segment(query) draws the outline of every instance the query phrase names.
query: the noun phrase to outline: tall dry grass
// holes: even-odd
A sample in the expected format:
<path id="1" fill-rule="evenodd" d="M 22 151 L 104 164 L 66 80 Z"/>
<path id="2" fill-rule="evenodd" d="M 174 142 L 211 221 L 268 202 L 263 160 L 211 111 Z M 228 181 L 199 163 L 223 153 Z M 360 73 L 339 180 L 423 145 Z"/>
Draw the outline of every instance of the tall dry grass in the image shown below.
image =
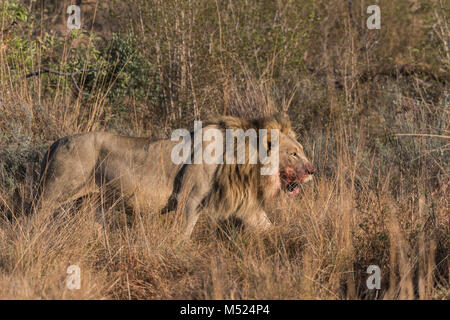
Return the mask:
<path id="1" fill-rule="evenodd" d="M 364 144 L 369 132 L 353 132 L 344 125 L 329 131 L 328 135 L 303 139 L 309 155 L 318 168 L 319 175 L 309 184 L 304 186 L 302 194 L 293 200 L 284 195 L 270 206 L 269 214 L 276 228 L 265 236 L 255 235 L 232 227 L 224 234 L 204 215 L 195 230 L 192 241 L 184 243 L 177 241 L 177 227 L 174 213 L 161 216 L 145 212 L 135 212 L 131 217 L 119 201 L 112 207 L 97 197 L 90 197 L 65 206 L 55 219 L 44 212 L 33 212 L 32 208 L 14 206 L 14 195 L 2 194 L 2 219 L 0 239 L 1 298 L 88 299 L 116 298 L 121 299 L 395 299 L 448 299 L 448 251 L 438 252 L 439 243 L 448 237 L 449 220 L 445 185 L 429 194 L 422 190 L 409 190 L 396 197 L 391 193 L 393 169 L 383 170 L 387 175 L 382 175 L 377 164 L 372 162 L 363 178 L 361 166 L 366 164 Z M 366 268 L 372 264 L 379 265 L 382 270 L 382 290 L 369 291 L 366 286 Z M 81 267 L 82 290 L 69 291 L 65 286 L 66 268 L 73 264 Z M 19 184 L 28 202 L 34 199 L 35 176 L 31 175 Z M 336 157 L 324 157 L 329 143 L 336 153 Z M 375 176 L 379 185 L 373 187 L 368 184 Z M 260 92 L 254 91 L 255 96 L 246 99 L 256 99 Z M 101 214 L 104 225 L 95 217 Z M 440 243 L 441 250 L 445 249 L 445 243 Z M 425 181 L 428 177 L 418 176 Z"/>
<path id="2" fill-rule="evenodd" d="M 448 299 L 450 294 L 450 228 L 448 198 L 448 117 L 449 95 L 444 71 L 448 69 L 446 46 L 445 12 L 437 1 L 432 13 L 435 36 L 429 36 L 419 17 L 411 15 L 411 8 L 383 1 L 383 20 L 389 27 L 378 33 L 368 33 L 358 22 L 364 15 L 364 3 L 350 7 L 342 1 L 278 1 L 274 4 L 246 2 L 244 9 L 220 2 L 199 3 L 169 1 L 150 3 L 135 0 L 128 9 L 118 4 L 123 15 L 103 33 L 106 37 L 118 25 L 140 34 L 150 60 L 154 61 L 158 72 L 162 97 L 159 104 L 147 101 L 148 107 L 131 95 L 125 98 L 126 114 L 116 114 L 108 95 L 116 82 L 97 73 L 88 97 L 75 89 L 69 77 L 45 75 L 24 78 L 27 73 L 46 67 L 50 50 L 41 44 L 31 55 L 31 70 L 25 59 L 12 59 L 4 31 L 0 55 L 0 299 L 363 299 Z M 293 199 L 283 195 L 267 208 L 276 229 L 265 235 L 256 235 L 232 226 L 218 226 L 203 215 L 196 227 L 191 242 L 178 242 L 177 217 L 172 213 L 160 216 L 147 212 L 129 212 L 121 201 L 114 203 L 93 195 L 65 205 L 54 218 L 35 208 L 39 163 L 50 142 L 66 134 L 105 129 L 126 134 L 166 137 L 174 127 L 191 125 L 193 119 L 228 114 L 250 117 L 282 110 L 288 112 L 308 156 L 319 170 L 315 179 L 303 187 L 300 195 Z M 67 36 L 63 37 L 60 61 L 61 70 L 72 62 L 73 50 L 81 45 Z M 65 281 L 69 264 L 81 267 L 81 290 L 67 290 Z M 381 267 L 381 290 L 368 290 L 366 269 L 370 264 Z M 435 51 L 425 48 L 422 56 L 411 48 L 427 40 L 436 47 Z M 274 11 L 273 25 L 259 25 L 270 12 Z M 48 25 L 22 36 L 33 40 Z M 273 30 L 263 42 L 255 30 Z M 81 74 L 77 79 L 82 89 L 88 74 Z M 276 49 L 258 50 L 272 40 Z M 394 136 L 398 133 L 425 134 L 421 136 Z M 412 20 L 414 32 L 405 28 Z M 44 10 L 35 14 L 44 20 Z"/>
<path id="3" fill-rule="evenodd" d="M 204 215 L 195 230 L 192 241 L 183 243 L 177 242 L 177 228 L 174 217 L 137 213 L 130 217 L 121 206 L 106 208 L 95 199 L 88 198 L 68 206 L 55 218 L 40 212 L 30 215 L 20 215 L 3 221 L 0 236 L 1 286 L 0 297 L 4 299 L 18 298 L 68 299 L 72 298 L 91 299 L 351 299 L 363 298 L 410 299 L 442 299 L 448 297 L 447 274 L 439 267 L 448 266 L 447 255 L 436 255 L 436 230 L 448 225 L 448 215 L 444 208 L 437 210 L 431 227 L 426 226 L 426 218 L 423 214 L 424 198 L 417 203 L 394 201 L 388 193 L 375 194 L 355 191 L 355 186 L 359 157 L 344 154 L 337 164 L 336 176 L 332 178 L 318 176 L 311 184 L 304 186 L 301 198 L 293 199 L 283 196 L 270 208 L 270 217 L 276 226 L 268 235 L 260 236 L 231 228 L 224 236 Z M 368 276 L 365 271 L 369 264 L 378 264 L 382 269 L 382 290 L 368 291 L 365 282 Z M 70 291 L 65 286 L 66 268 L 74 264 L 81 268 L 81 289 Z M 100 211 L 106 218 L 103 227 L 95 217 Z M 365 223 L 376 229 L 363 232 L 359 226 Z M 347 144 L 343 140 L 342 152 L 346 152 Z M 417 235 L 410 234 L 409 230 L 419 230 Z M 380 239 L 380 232 L 385 232 L 386 239 Z M 413 224 L 407 230 L 403 226 L 409 223 Z"/>

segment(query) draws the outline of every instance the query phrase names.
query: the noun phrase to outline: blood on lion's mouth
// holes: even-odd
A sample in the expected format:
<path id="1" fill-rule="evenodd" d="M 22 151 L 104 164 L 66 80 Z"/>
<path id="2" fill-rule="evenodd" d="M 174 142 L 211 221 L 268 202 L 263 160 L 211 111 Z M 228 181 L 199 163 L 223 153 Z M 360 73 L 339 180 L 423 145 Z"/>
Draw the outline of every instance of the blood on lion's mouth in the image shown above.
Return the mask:
<path id="1" fill-rule="evenodd" d="M 298 181 L 290 182 L 286 184 L 286 193 L 291 197 L 293 197 L 297 195 L 300 191 L 300 184 L 306 183 L 312 180 L 312 175 L 309 174 L 301 176 Z"/>
<path id="2" fill-rule="evenodd" d="M 292 197 L 298 194 L 299 192 L 299 184 L 295 182 L 290 182 L 287 186 L 287 194 Z"/>

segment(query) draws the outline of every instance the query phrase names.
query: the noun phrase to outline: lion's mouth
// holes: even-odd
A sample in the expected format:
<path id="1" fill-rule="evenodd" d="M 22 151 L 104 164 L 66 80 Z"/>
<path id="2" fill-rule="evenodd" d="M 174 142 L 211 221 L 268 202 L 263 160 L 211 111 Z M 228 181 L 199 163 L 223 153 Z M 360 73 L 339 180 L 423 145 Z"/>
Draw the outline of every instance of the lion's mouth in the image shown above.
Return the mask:
<path id="1" fill-rule="evenodd" d="M 299 184 L 295 182 L 291 182 L 286 186 L 287 192 L 287 194 L 292 197 L 293 197 L 298 194 L 300 190 L 299 189 Z"/>
<path id="2" fill-rule="evenodd" d="M 311 179 L 312 181 L 312 175 L 309 174 L 301 176 L 298 180 L 297 180 L 285 183 L 285 190 L 287 194 L 291 197 L 293 197 L 300 193 L 300 184 L 303 184 L 309 182 Z"/>
<path id="3" fill-rule="evenodd" d="M 312 180 L 313 176 L 311 173 L 307 172 L 302 173 L 298 175 L 293 171 L 281 171 L 279 174 L 281 182 L 284 187 L 284 191 L 291 197 L 293 197 L 299 194 L 300 192 L 300 185 L 308 182 Z"/>

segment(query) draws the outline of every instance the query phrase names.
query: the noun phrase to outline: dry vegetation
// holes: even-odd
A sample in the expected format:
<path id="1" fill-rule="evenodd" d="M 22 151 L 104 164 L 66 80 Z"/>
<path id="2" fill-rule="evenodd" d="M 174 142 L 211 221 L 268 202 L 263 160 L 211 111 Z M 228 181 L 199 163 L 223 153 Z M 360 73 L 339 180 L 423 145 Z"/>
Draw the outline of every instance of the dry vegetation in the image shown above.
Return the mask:
<path id="1" fill-rule="evenodd" d="M 377 1 L 382 11 L 381 31 L 365 28 L 367 1 L 310 0 L 244 1 L 175 0 L 153 1 L 80 1 L 84 32 L 68 34 L 65 24 L 68 1 L 25 1 L 5 0 L 1 2 L 0 75 L 0 299 L 314 299 L 446 299 L 450 298 L 449 129 L 449 4 L 447 0 Z M 268 213 L 277 228 L 265 236 L 256 236 L 232 227 L 217 227 L 203 216 L 190 242 L 180 243 L 176 237 L 177 222 L 171 214 L 160 216 L 144 212 L 128 213 L 120 202 L 110 207 L 99 197 L 89 197 L 64 206 L 56 219 L 34 209 L 40 160 L 52 140 L 72 133 L 100 130 L 151 137 L 168 137 L 173 128 L 192 126 L 193 120 L 228 114 L 250 117 L 282 110 L 287 110 L 306 150 L 319 173 L 295 200 L 281 196 Z M 65 287 L 66 268 L 73 263 L 81 267 L 81 290 L 70 291 Z M 381 290 L 367 290 L 365 269 L 372 264 L 380 266 L 382 274 Z M 43 68 L 74 75 L 70 76 L 53 73 L 27 75 Z M 107 219 L 103 227 L 93 217 L 100 212 Z"/>

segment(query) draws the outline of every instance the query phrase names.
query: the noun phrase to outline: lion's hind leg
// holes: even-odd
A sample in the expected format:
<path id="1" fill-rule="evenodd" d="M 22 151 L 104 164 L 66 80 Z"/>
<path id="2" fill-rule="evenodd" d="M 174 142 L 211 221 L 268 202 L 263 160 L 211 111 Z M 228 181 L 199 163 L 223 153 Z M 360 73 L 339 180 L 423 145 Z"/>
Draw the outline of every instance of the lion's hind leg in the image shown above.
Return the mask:
<path id="1" fill-rule="evenodd" d="M 72 179 L 66 180 L 67 177 L 62 177 L 62 179 L 54 179 L 44 184 L 41 191 L 40 204 L 41 211 L 51 213 L 63 205 L 69 202 L 77 199 L 94 192 L 98 192 L 96 185 L 91 181 L 84 181 L 80 183 L 71 184 Z"/>
<path id="2" fill-rule="evenodd" d="M 76 199 L 95 191 L 97 188 L 94 181 L 93 176 L 95 165 L 95 154 L 80 151 L 84 149 L 92 149 L 86 138 L 81 137 L 74 141 L 68 138 L 59 140 L 52 145 L 51 149 L 44 159 L 41 174 L 39 192 L 41 211 L 51 213 L 65 203 Z"/>

